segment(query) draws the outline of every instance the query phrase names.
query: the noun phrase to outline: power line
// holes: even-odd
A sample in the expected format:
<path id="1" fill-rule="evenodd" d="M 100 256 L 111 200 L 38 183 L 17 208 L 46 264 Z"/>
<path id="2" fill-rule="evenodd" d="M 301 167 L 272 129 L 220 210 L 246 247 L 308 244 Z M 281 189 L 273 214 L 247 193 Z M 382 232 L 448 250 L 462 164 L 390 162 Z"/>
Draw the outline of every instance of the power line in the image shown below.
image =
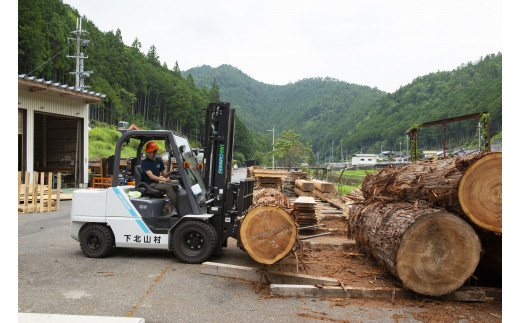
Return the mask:
<path id="1" fill-rule="evenodd" d="M 70 44 L 68 44 L 64 49 L 52 57 L 51 58 L 40 65 L 27 74 L 27 76 L 28 76 L 36 70 L 53 59 L 64 51 L 69 48 Z"/>

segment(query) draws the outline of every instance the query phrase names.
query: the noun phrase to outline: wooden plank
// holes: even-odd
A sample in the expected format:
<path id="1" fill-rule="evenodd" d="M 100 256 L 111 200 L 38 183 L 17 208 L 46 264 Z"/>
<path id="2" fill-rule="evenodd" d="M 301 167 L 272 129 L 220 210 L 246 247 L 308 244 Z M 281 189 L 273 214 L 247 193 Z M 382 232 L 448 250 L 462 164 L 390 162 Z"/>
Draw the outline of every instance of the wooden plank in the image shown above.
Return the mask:
<path id="1" fill-rule="evenodd" d="M 45 175 L 43 171 L 40 176 L 40 183 L 39 201 L 39 210 L 36 212 L 44 212 L 44 207 L 43 209 L 44 202 L 43 204 L 44 188 L 44 181 Z M 35 206 L 36 208 L 36 205 Z"/>
<path id="2" fill-rule="evenodd" d="M 47 207 L 46 211 L 49 212 L 51 211 L 52 196 L 51 191 L 52 193 L 52 172 L 49 172 L 48 175 L 47 188 L 48 186 L 47 203 Z"/>
<path id="3" fill-rule="evenodd" d="M 323 181 L 317 180 L 313 180 L 311 181 L 314 185 L 315 190 L 317 190 L 324 193 L 329 193 L 333 191 L 334 189 L 334 184 Z"/>
<path id="4" fill-rule="evenodd" d="M 307 196 L 312 197 L 312 192 L 305 192 L 296 187 L 294 189 L 295 194 L 299 196 Z"/>
<path id="5" fill-rule="evenodd" d="M 400 288 L 378 287 L 369 288 L 365 287 L 342 286 L 316 285 L 306 285 L 270 284 L 270 294 L 280 296 L 305 297 L 319 297 L 342 298 L 382 298 L 386 299 L 399 298 L 415 298 L 420 295 L 408 290 Z M 438 298 L 443 300 L 467 302 L 482 302 L 487 300 L 485 290 L 477 288 L 463 288 Z"/>
<path id="6" fill-rule="evenodd" d="M 272 284 L 270 286 L 270 294 L 280 296 L 303 297 L 319 297 L 342 298 L 382 298 L 391 299 L 395 289 L 395 297 L 410 297 L 412 293 L 400 288 L 377 287 L 369 288 L 364 287 L 340 286 L 338 281 L 336 279 L 335 284 L 338 286 L 328 286 L 326 285 L 319 287 L 312 285 L 304 285 Z"/>
<path id="7" fill-rule="evenodd" d="M 296 204 L 316 204 L 316 203 L 313 197 L 305 196 L 300 196 L 293 202 Z"/>
<path id="8" fill-rule="evenodd" d="M 56 202 L 56 211 L 60 210 L 59 209 L 60 200 L 61 182 L 61 172 L 58 172 L 57 177 L 57 185 Z"/>
<path id="9" fill-rule="evenodd" d="M 18 205 L 19 207 L 21 196 L 21 189 L 22 185 L 21 181 L 22 175 L 21 171 L 18 171 Z"/>
<path id="10" fill-rule="evenodd" d="M 310 192 L 314 189 L 314 183 L 313 183 L 310 181 L 306 180 L 296 179 L 295 182 L 296 187 L 297 187 L 303 191 Z"/>
<path id="11" fill-rule="evenodd" d="M 33 172 L 33 181 L 31 186 L 32 192 L 32 203 L 35 209 L 37 209 L 38 195 L 37 197 L 38 189 L 38 172 Z"/>
<path id="12" fill-rule="evenodd" d="M 24 199 L 24 206 L 23 213 L 26 214 L 28 210 L 27 205 L 28 207 L 29 184 L 28 186 L 30 179 L 30 173 L 28 172 L 26 172 L 25 180 Z"/>
<path id="13" fill-rule="evenodd" d="M 204 262 L 201 266 L 201 273 L 204 274 L 224 277 L 244 279 L 251 281 L 258 282 L 263 269 L 258 268 L 211 262 Z M 333 278 L 323 277 L 319 277 L 302 274 L 284 272 L 266 271 L 265 274 L 271 283 L 286 284 L 332 284 L 337 283 L 337 280 Z M 264 276 L 262 278 L 262 282 L 267 282 Z"/>

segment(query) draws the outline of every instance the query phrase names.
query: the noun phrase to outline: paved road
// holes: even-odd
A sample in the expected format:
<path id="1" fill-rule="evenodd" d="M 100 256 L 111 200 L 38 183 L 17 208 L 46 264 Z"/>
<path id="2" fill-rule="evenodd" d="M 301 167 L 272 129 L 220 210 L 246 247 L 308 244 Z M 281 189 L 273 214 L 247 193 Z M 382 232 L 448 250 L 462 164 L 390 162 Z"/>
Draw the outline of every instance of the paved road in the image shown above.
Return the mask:
<path id="1" fill-rule="evenodd" d="M 18 215 L 18 311 L 26 313 L 44 313 L 113 316 L 121 317 L 128 316 L 145 318 L 146 322 L 172 322 L 179 321 L 212 322 L 232 321 L 239 322 L 291 322 L 314 321 L 323 316 L 329 321 L 365 321 L 394 322 L 394 315 L 398 315 L 400 322 L 414 321 L 410 314 L 421 310 L 413 307 L 376 308 L 362 305 L 347 305 L 335 306 L 333 301 L 308 298 L 269 298 L 266 290 L 256 293 L 253 285 L 228 278 L 200 274 L 200 265 L 189 265 L 178 262 L 171 252 L 128 249 L 118 249 L 112 256 L 101 259 L 86 258 L 80 250 L 78 242 L 70 238 L 69 221 L 71 201 L 62 201 L 59 212 Z M 212 261 L 239 264 L 253 264 L 246 253 L 233 246 L 225 248 L 221 256 L 210 259 Z"/>

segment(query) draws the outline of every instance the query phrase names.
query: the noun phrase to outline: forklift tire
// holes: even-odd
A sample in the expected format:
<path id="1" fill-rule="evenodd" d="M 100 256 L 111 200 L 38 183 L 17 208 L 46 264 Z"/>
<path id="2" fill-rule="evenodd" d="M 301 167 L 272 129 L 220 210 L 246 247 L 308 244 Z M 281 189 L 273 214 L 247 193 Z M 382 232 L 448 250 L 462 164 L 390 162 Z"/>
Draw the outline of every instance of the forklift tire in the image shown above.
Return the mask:
<path id="1" fill-rule="evenodd" d="M 98 224 L 88 224 L 80 231 L 80 246 L 82 251 L 87 257 L 94 258 L 101 258 L 107 256 L 113 249 L 115 240 L 111 229 L 104 225 Z"/>
<path id="2" fill-rule="evenodd" d="M 172 248 L 174 253 L 178 260 L 182 262 L 191 264 L 202 263 L 212 255 L 215 249 L 217 240 L 217 233 L 213 226 L 201 221 L 186 221 L 181 224 L 174 230 L 172 240 Z"/>

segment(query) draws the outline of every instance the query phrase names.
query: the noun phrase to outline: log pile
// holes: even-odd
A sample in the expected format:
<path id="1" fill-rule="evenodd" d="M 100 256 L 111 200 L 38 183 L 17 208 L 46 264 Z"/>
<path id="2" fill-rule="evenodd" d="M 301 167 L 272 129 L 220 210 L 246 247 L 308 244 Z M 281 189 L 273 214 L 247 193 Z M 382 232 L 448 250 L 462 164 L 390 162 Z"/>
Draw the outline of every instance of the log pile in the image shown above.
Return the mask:
<path id="1" fill-rule="evenodd" d="M 240 240 L 239 242 L 250 256 L 256 261 L 263 264 L 272 264 L 278 261 L 287 255 L 292 249 L 296 241 L 297 235 L 297 228 L 294 218 L 290 215 L 292 211 L 292 206 L 287 197 L 277 190 L 268 188 L 262 190 L 254 197 L 253 202 L 248 212 L 241 220 L 239 232 Z"/>
<path id="2" fill-rule="evenodd" d="M 480 153 L 445 160 L 427 161 L 400 167 L 389 166 L 380 172 L 367 175 L 362 186 L 363 197 L 353 194 L 349 197 L 342 197 L 343 201 L 350 204 L 349 223 L 349 232 L 363 251 L 372 256 L 402 282 L 404 287 L 425 295 L 438 296 L 452 292 L 462 286 L 485 258 L 491 258 L 500 263 L 488 264 L 487 269 L 501 267 L 501 257 L 489 257 L 492 250 L 501 254 L 501 247 L 493 249 L 487 245 L 500 246 L 501 219 L 501 153 Z M 481 261 L 481 251 L 485 252 Z"/>
<path id="3" fill-rule="evenodd" d="M 376 201 L 399 201 L 414 202 L 418 200 L 423 200 L 434 206 L 444 208 L 451 212 L 461 215 L 479 227 L 496 232 L 501 232 L 502 218 L 502 153 L 478 153 L 444 160 L 430 161 L 415 163 L 400 167 L 394 167 L 388 166 L 380 172 L 368 174 L 363 182 L 362 191 L 367 202 Z"/>

